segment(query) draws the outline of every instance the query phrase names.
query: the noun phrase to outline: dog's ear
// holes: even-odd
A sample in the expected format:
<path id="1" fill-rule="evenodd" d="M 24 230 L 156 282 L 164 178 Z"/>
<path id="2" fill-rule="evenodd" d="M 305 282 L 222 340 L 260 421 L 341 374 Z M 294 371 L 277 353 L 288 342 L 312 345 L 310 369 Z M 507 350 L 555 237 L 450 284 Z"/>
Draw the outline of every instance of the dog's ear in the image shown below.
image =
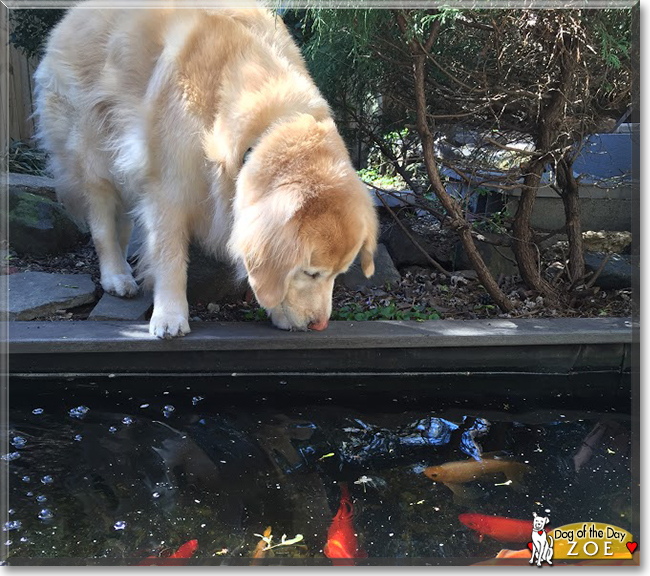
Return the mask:
<path id="1" fill-rule="evenodd" d="M 545 519 L 545 525 L 549 523 L 549 519 L 547 516 Z"/>
<path id="2" fill-rule="evenodd" d="M 292 267 L 288 266 L 276 266 L 271 262 L 267 261 L 253 268 L 249 269 L 248 279 L 252 289 L 260 305 L 266 309 L 271 309 L 277 307 L 284 300 L 288 287 Z"/>
<path id="3" fill-rule="evenodd" d="M 374 260 L 374 256 L 376 252 L 377 246 L 378 222 L 376 213 L 374 207 L 365 218 L 366 236 L 361 248 L 359 256 L 362 270 L 365 276 L 369 279 L 374 273 L 375 269 Z"/>
<path id="4" fill-rule="evenodd" d="M 537 518 L 537 516 L 536 512 L 533 512 L 533 517 L 536 518 Z"/>

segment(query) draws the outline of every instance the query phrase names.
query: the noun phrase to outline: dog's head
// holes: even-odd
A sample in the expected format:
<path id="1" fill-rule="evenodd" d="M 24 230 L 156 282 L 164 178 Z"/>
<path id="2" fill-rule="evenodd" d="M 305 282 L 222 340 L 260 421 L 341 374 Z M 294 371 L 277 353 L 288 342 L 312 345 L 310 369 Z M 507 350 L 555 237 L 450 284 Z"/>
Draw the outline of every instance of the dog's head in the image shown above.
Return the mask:
<path id="1" fill-rule="evenodd" d="M 259 303 L 268 311 L 274 324 L 281 329 L 305 330 L 309 328 L 321 330 L 327 327 L 331 311 L 333 286 L 336 276 L 346 271 L 358 254 L 364 275 L 370 277 L 374 272 L 374 256 L 377 240 L 377 216 L 369 193 L 354 171 L 343 143 L 331 120 L 316 121 L 312 116 L 298 115 L 291 121 L 282 123 L 269 131 L 254 148 L 244 165 L 238 179 L 234 208 L 233 231 L 229 245 L 231 253 L 244 265 L 251 286 Z"/>
<path id="2" fill-rule="evenodd" d="M 533 520 L 533 530 L 537 531 L 540 530 L 544 529 L 544 528 L 549 522 L 549 518 L 547 517 L 538 516 L 534 511 L 533 515 L 534 519 Z"/>

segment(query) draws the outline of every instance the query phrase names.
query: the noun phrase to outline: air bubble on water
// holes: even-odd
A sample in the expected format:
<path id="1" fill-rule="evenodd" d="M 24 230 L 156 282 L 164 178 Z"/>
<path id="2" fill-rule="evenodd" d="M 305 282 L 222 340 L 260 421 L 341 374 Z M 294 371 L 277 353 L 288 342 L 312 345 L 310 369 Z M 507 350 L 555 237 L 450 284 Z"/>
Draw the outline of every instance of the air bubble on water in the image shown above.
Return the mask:
<path id="1" fill-rule="evenodd" d="M 15 510 L 13 509 L 9 509 L 8 512 L 9 515 L 13 515 L 15 512 Z"/>
<path id="2" fill-rule="evenodd" d="M 50 484 L 53 482 L 53 478 L 49 475 L 46 475 L 41 478 L 41 483 L 46 484 Z"/>
<path id="3" fill-rule="evenodd" d="M 110 426 L 108 430 L 109 433 L 115 433 L 117 430 L 117 428 L 113 426 Z"/>
<path id="4" fill-rule="evenodd" d="M 194 396 L 192 399 L 192 403 L 195 407 L 201 400 L 204 400 L 204 397 L 200 396 Z"/>
<path id="5" fill-rule="evenodd" d="M 131 417 L 127 416 L 126 416 L 122 419 L 122 423 L 126 425 L 130 425 L 133 423 L 133 419 Z"/>
<path id="6" fill-rule="evenodd" d="M 33 492 L 30 491 L 26 493 L 27 498 L 28 497 L 32 497 L 33 496 Z"/>
<path id="7" fill-rule="evenodd" d="M 27 443 L 27 442 L 25 438 L 20 436 L 17 436 L 12 439 L 11 443 L 14 447 L 19 448 L 23 448 Z"/>
<path id="8" fill-rule="evenodd" d="M 3 527 L 3 531 L 5 532 L 13 530 L 17 530 L 21 528 L 21 521 L 17 520 L 12 520 L 14 521 L 9 521 L 5 523 Z"/>
<path id="9" fill-rule="evenodd" d="M 175 407 L 171 405 L 165 405 L 163 409 L 163 415 L 167 418 L 175 411 Z"/>
<path id="10" fill-rule="evenodd" d="M 88 407 L 82 405 L 75 408 L 72 408 L 69 412 L 69 416 L 79 419 L 83 419 L 86 415 L 88 413 L 89 409 Z"/>
<path id="11" fill-rule="evenodd" d="M 160 497 L 160 493 L 158 492 L 154 492 L 152 495 L 152 497 L 156 499 Z"/>
<path id="12" fill-rule="evenodd" d="M 45 508 L 41 509 L 38 515 L 38 518 L 42 520 L 47 520 L 53 518 L 53 513 L 49 510 L 50 509 Z"/>
<path id="13" fill-rule="evenodd" d="M 12 539 L 11 541 L 10 539 L 6 541 L 5 544 L 6 546 L 10 546 L 12 543 Z"/>
<path id="14" fill-rule="evenodd" d="M 549 513 L 552 511 L 549 509 L 545 509 L 545 513 Z"/>
<path id="15" fill-rule="evenodd" d="M 20 542 L 29 542 L 29 539 L 25 537 L 21 537 L 20 540 Z"/>
<path id="16" fill-rule="evenodd" d="M 74 440 L 77 441 L 81 441 L 83 437 L 81 436 L 83 435 L 78 434 L 76 436 L 75 434 Z"/>
<path id="17" fill-rule="evenodd" d="M 40 503 L 45 502 L 47 499 L 47 497 L 43 495 L 38 495 L 36 498 L 36 500 Z"/>
<path id="18" fill-rule="evenodd" d="M 122 520 L 115 522 L 114 527 L 115 530 L 123 530 L 125 529 L 127 525 L 125 521 L 120 521 Z"/>
<path id="19" fill-rule="evenodd" d="M 14 452 L 3 455 L 0 458 L 1 459 L 5 461 L 11 461 L 15 460 L 20 457 L 20 453 L 18 452 Z"/>
<path id="20" fill-rule="evenodd" d="M 43 413 L 45 411 L 41 408 L 36 408 L 32 410 L 32 413 L 35 415 L 39 415 Z"/>
<path id="21" fill-rule="evenodd" d="M 151 405 L 147 403 L 140 405 L 141 410 L 142 409 L 147 408 Z"/>
<path id="22" fill-rule="evenodd" d="M 26 475 L 22 477 L 22 481 L 25 482 L 30 482 L 30 480 L 31 480 L 29 476 Z"/>

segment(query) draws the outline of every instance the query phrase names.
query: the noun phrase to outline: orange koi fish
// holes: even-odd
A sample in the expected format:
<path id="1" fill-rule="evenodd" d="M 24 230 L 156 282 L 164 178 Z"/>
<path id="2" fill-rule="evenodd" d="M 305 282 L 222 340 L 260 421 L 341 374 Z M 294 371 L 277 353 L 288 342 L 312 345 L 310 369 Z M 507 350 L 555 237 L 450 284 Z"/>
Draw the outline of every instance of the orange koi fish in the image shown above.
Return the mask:
<path id="1" fill-rule="evenodd" d="M 266 549 L 267 543 L 264 539 L 260 539 L 253 553 L 253 559 L 250 565 L 262 565 L 261 559 L 262 561 L 266 556 Z M 264 538 L 270 538 L 272 531 L 272 527 L 268 526 L 263 533 Z"/>
<path id="2" fill-rule="evenodd" d="M 435 482 L 441 483 L 453 491 L 456 496 L 463 498 L 471 497 L 471 493 L 463 485 L 483 478 L 494 477 L 503 474 L 509 483 L 516 489 L 521 490 L 524 475 L 531 471 L 530 467 L 524 464 L 510 460 L 495 457 L 491 454 L 484 454 L 482 460 L 466 460 L 450 462 L 437 466 L 432 466 L 424 469 L 423 474 Z"/>
<path id="3" fill-rule="evenodd" d="M 187 564 L 186 560 L 192 557 L 198 549 L 198 541 L 195 539 L 187 542 L 178 548 L 175 552 L 168 556 L 150 556 L 141 561 L 137 566 L 148 566 L 152 565 L 161 566 L 175 566 Z"/>
<path id="4" fill-rule="evenodd" d="M 359 550 L 357 536 L 353 522 L 353 517 L 354 511 L 352 501 L 346 484 L 341 484 L 341 497 L 339 509 L 328 531 L 328 539 L 324 549 L 324 554 L 332 560 L 333 565 L 338 566 L 353 566 L 355 558 L 363 558 L 367 557 L 366 551 Z"/>
<path id="5" fill-rule="evenodd" d="M 523 542 L 527 543 L 531 540 L 532 526 L 532 520 L 526 520 L 513 519 L 505 517 L 494 516 L 472 513 L 459 514 L 459 521 L 479 534 L 481 541 L 483 536 L 488 536 L 501 542 Z M 550 528 L 546 526 L 545 530 L 550 533 Z"/>

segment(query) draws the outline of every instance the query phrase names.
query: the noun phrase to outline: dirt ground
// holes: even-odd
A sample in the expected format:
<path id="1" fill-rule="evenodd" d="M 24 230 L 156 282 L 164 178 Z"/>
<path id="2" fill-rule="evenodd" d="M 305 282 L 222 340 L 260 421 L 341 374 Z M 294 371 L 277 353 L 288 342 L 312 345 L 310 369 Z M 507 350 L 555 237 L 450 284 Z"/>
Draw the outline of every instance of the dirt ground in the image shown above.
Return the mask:
<path id="1" fill-rule="evenodd" d="M 378 308 L 391 310 L 391 317 L 398 319 L 422 309 L 426 317 L 438 316 L 442 319 L 534 318 L 580 317 L 629 317 L 632 313 L 632 289 L 604 291 L 597 288 L 561 298 L 560 302 L 550 305 L 540 296 L 526 288 L 517 276 L 500 278 L 501 287 L 515 305 L 515 310 L 508 314 L 502 313 L 476 279 L 474 271 L 466 271 L 448 276 L 426 268 L 411 267 L 401 270 L 402 279 L 398 286 L 375 288 L 356 291 L 337 285 L 334 291 L 332 320 L 354 320 L 373 319 Z M 92 244 L 88 242 L 63 255 L 44 257 L 20 257 L 10 251 L 6 255 L 6 273 L 29 271 L 90 274 L 97 287 L 97 297 L 101 296 L 98 261 Z M 195 321 L 246 321 L 265 320 L 265 316 L 249 293 L 247 300 L 228 304 L 204 302 L 190 306 L 190 318 Z M 94 305 L 90 304 L 76 309 L 59 311 L 35 320 L 77 320 L 86 319 Z M 558 253 L 549 248 L 542 256 L 542 268 L 550 281 L 555 275 Z M 558 287 L 560 294 L 565 287 L 560 281 Z M 423 318 L 416 314 L 412 318 Z"/>

